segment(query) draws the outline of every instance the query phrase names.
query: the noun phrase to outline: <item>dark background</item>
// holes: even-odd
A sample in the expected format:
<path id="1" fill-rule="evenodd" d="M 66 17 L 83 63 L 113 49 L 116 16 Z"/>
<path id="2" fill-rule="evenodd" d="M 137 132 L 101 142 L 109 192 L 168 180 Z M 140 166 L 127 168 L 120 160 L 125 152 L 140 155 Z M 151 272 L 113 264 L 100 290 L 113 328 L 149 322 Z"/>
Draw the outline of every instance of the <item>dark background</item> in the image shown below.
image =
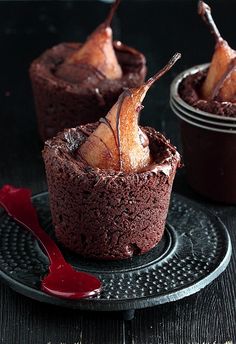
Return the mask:
<path id="1" fill-rule="evenodd" d="M 235 275 L 236 267 L 234 253 L 231 262 L 225 273 L 209 286 L 197 294 L 177 302 L 136 312 L 136 318 L 131 322 L 125 323 L 118 314 L 92 313 L 68 310 L 38 303 L 16 294 L 0 283 L 0 343 L 9 344 L 58 344 L 91 343 L 166 344 L 211 344 L 236 343 Z M 0 4 L 0 167 L 0 186 L 7 182 L 17 186 L 30 187 L 35 194 L 47 189 L 41 153 L 42 145 L 38 137 L 35 114 L 28 72 L 30 62 L 46 49 L 62 41 L 84 41 L 86 37 L 106 16 L 109 6 L 104 3 L 96 1 L 20 2 L 2 2 Z M 141 123 L 153 126 L 164 133 L 181 150 L 177 121 L 171 112 L 168 103 L 170 83 L 174 76 L 187 67 L 209 61 L 213 52 L 214 42 L 208 30 L 197 14 L 197 1 L 173 1 L 169 0 L 157 1 L 123 1 L 113 22 L 115 38 L 142 51 L 146 55 L 148 66 L 148 77 L 163 66 L 174 52 L 178 51 L 182 53 L 182 60 L 151 89 L 144 102 L 145 108 L 142 113 Z M 233 246 L 236 246 L 236 207 L 217 205 L 208 202 L 190 190 L 185 181 L 185 170 L 178 171 L 173 190 L 197 200 L 219 214 L 227 226 L 231 235 Z M 225 0 L 219 1 L 208 1 L 213 9 L 213 14 L 222 34 L 228 41 L 232 47 L 236 47 L 235 23 L 236 1 Z"/>

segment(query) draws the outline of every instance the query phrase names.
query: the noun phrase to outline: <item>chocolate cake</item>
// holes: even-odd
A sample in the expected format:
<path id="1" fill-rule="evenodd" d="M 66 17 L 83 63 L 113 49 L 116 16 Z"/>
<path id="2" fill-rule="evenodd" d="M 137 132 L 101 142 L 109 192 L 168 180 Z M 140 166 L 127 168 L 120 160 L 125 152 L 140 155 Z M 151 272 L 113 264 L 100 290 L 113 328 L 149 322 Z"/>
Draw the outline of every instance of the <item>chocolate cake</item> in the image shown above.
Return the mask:
<path id="1" fill-rule="evenodd" d="M 120 3 L 120 0 L 115 0 L 112 4 L 109 12 L 104 22 L 97 27 L 87 38 L 84 43 L 62 43 L 46 51 L 30 65 L 30 75 L 32 83 L 38 120 L 39 132 L 43 140 L 52 137 L 61 130 L 83 124 L 95 122 L 110 109 L 124 89 L 140 86 L 143 82 L 146 74 L 146 64 L 145 57 L 138 51 L 117 41 L 113 41 L 113 36 L 111 27 L 111 23 L 115 13 Z"/>
<path id="2" fill-rule="evenodd" d="M 228 117 L 236 117 L 236 104 L 234 103 L 222 101 L 221 99 L 217 98 L 213 100 L 206 100 L 202 99 L 201 94 L 201 89 L 204 81 L 205 81 L 208 69 L 204 71 L 200 71 L 196 73 L 189 75 L 181 81 L 179 88 L 179 94 L 182 99 L 187 103 L 192 106 L 208 113 Z"/>
<path id="3" fill-rule="evenodd" d="M 138 51 L 119 42 L 113 42 L 113 45 L 117 59 L 122 69 L 122 78 L 110 80 L 92 66 L 81 63 L 79 67 L 72 64 L 65 65 L 63 63 L 67 57 L 80 48 L 83 44 L 73 43 L 62 43 L 46 51 L 38 58 L 33 62 L 30 68 L 30 72 L 37 114 L 39 131 L 42 140 L 52 137 L 58 132 L 66 128 L 73 127 L 77 125 L 97 121 L 101 116 L 106 114 L 111 107 L 125 88 L 134 87 L 140 85 L 144 80 L 146 73 L 146 61 L 144 55 Z"/>
<path id="4" fill-rule="evenodd" d="M 122 259 L 145 253 L 156 245 L 161 239 L 164 230 L 174 176 L 180 161 L 180 157 L 176 150 L 163 135 L 150 128 L 142 128 L 149 140 L 149 145 L 153 163 L 140 172 L 129 173 L 111 170 L 104 170 L 90 166 L 79 157 L 78 150 L 90 134 L 94 131 L 98 124 L 89 124 L 84 126 L 65 130 L 52 139 L 46 142 L 43 153 L 46 169 L 52 216 L 56 235 L 59 241 L 69 249 L 86 257 L 101 259 Z"/>

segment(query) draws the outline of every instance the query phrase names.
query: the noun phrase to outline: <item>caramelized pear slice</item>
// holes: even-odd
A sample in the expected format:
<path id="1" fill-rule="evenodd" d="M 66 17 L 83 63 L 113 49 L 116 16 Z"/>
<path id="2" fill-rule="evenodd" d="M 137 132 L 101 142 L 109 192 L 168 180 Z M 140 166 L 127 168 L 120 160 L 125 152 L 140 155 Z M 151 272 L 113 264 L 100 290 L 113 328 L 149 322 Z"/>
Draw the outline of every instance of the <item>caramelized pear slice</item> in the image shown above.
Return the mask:
<path id="1" fill-rule="evenodd" d="M 232 103 L 236 103 L 236 64 L 234 59 L 233 61 L 230 65 L 226 73 L 227 76 L 224 79 L 224 81 L 221 88 L 220 89 L 217 98 L 221 101 L 227 101 Z"/>
<path id="2" fill-rule="evenodd" d="M 72 64 L 84 64 L 91 65 L 104 75 L 107 79 L 116 79 L 121 78 L 122 74 L 122 70 L 118 62 L 113 46 L 112 34 L 112 30 L 110 26 L 113 16 L 121 0 L 116 0 L 112 6 L 109 14 L 107 18 L 104 23 L 99 26 L 87 39 L 81 48 L 68 57 L 65 63 Z"/>
<path id="3" fill-rule="evenodd" d="M 199 1 L 199 13 L 210 28 L 211 32 L 214 36 L 216 41 L 215 51 L 213 55 L 211 63 L 205 80 L 202 87 L 202 97 L 206 100 L 212 100 L 216 99 L 222 101 L 235 101 L 236 93 L 236 78 L 235 74 L 236 60 L 236 51 L 230 48 L 228 44 L 221 36 L 215 24 L 211 15 L 211 10 L 209 6 L 202 1 Z"/>
<path id="4" fill-rule="evenodd" d="M 108 113 L 106 117 L 101 119 L 98 127 L 79 148 L 80 157 L 91 166 L 106 170 L 110 169 L 118 171 L 133 172 L 140 171 L 151 163 L 151 159 L 148 138 L 138 125 L 139 113 L 142 108 L 141 104 L 147 92 L 151 85 L 170 69 L 181 56 L 179 53 L 176 53 L 164 68 L 163 68 L 140 87 L 126 90 L 121 94 L 118 100 Z"/>

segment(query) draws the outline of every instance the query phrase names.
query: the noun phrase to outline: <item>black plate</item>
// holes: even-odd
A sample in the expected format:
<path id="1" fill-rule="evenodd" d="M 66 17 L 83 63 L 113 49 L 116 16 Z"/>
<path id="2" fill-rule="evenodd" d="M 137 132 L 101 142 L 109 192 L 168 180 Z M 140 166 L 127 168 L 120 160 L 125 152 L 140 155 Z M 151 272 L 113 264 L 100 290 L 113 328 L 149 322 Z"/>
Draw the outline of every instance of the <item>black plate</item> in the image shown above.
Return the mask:
<path id="1" fill-rule="evenodd" d="M 63 253 L 67 261 L 73 264 L 75 268 L 96 274 L 103 281 L 103 291 L 101 295 L 95 298 L 79 300 L 75 301 L 57 298 L 40 291 L 40 280 L 48 271 L 48 260 L 33 236 L 14 222 L 10 217 L 2 213 L 0 219 L 0 276 L 14 290 L 33 299 L 43 302 L 77 309 L 100 311 L 116 311 L 143 308 L 174 301 L 195 293 L 207 285 L 222 273 L 228 264 L 231 256 L 231 242 L 226 228 L 218 218 L 196 203 L 174 193 L 171 202 L 165 234 L 161 242 L 147 254 L 122 261 L 89 261 L 62 248 Z M 51 236 L 53 232 L 47 192 L 33 197 L 33 201 L 37 209 L 41 224 Z"/>

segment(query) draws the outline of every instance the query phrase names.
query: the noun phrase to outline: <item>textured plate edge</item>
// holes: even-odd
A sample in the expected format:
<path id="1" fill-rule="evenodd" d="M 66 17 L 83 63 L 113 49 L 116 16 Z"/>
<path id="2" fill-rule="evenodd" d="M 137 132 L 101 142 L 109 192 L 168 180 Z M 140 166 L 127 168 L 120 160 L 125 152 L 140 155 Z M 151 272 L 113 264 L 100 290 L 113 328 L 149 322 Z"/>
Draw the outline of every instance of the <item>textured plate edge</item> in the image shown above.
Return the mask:
<path id="1" fill-rule="evenodd" d="M 161 296 L 138 298 L 140 299 L 118 300 L 102 300 L 102 303 L 95 299 L 91 304 L 92 299 L 81 300 L 77 301 L 70 301 L 54 297 L 36 289 L 23 285 L 0 271 L 0 277 L 6 285 L 8 285 L 12 290 L 33 300 L 37 300 L 37 301 L 67 308 L 78 309 L 86 311 L 120 311 L 134 309 L 140 309 L 159 305 L 183 299 L 196 293 L 207 286 L 223 273 L 229 264 L 232 252 L 232 247 L 230 238 L 228 234 L 229 242 L 227 252 L 224 258 L 215 270 L 210 273 L 209 275 L 195 283 L 193 286 L 189 286 L 183 289 L 171 293 L 163 294 Z M 27 293 L 34 293 L 33 297 Z M 187 290 L 188 295 L 185 294 Z"/>
<path id="2" fill-rule="evenodd" d="M 160 296 L 153 296 L 149 297 L 147 296 L 137 299 L 117 300 L 115 299 L 111 300 L 89 299 L 74 301 L 57 298 L 36 289 L 26 286 L 12 278 L 8 275 L 1 271 L 0 272 L 0 279 L 13 290 L 29 298 L 37 301 L 67 308 L 84 310 L 87 311 L 120 311 L 134 309 L 140 309 L 176 301 L 187 297 L 196 293 L 208 285 L 220 275 L 227 267 L 230 261 L 232 250 L 232 246 L 230 236 L 226 227 L 218 215 L 207 209 L 197 202 L 177 193 L 173 193 L 172 196 L 176 194 L 183 202 L 190 202 L 204 212 L 215 218 L 220 223 L 223 228 L 227 245 L 227 249 L 223 260 L 221 260 L 219 265 L 209 274 L 195 283 L 180 290 L 177 290 L 172 293 L 165 292 Z M 46 191 L 41 193 L 34 195 L 32 199 L 49 193 Z M 29 295 L 31 292 L 34 296 Z"/>

